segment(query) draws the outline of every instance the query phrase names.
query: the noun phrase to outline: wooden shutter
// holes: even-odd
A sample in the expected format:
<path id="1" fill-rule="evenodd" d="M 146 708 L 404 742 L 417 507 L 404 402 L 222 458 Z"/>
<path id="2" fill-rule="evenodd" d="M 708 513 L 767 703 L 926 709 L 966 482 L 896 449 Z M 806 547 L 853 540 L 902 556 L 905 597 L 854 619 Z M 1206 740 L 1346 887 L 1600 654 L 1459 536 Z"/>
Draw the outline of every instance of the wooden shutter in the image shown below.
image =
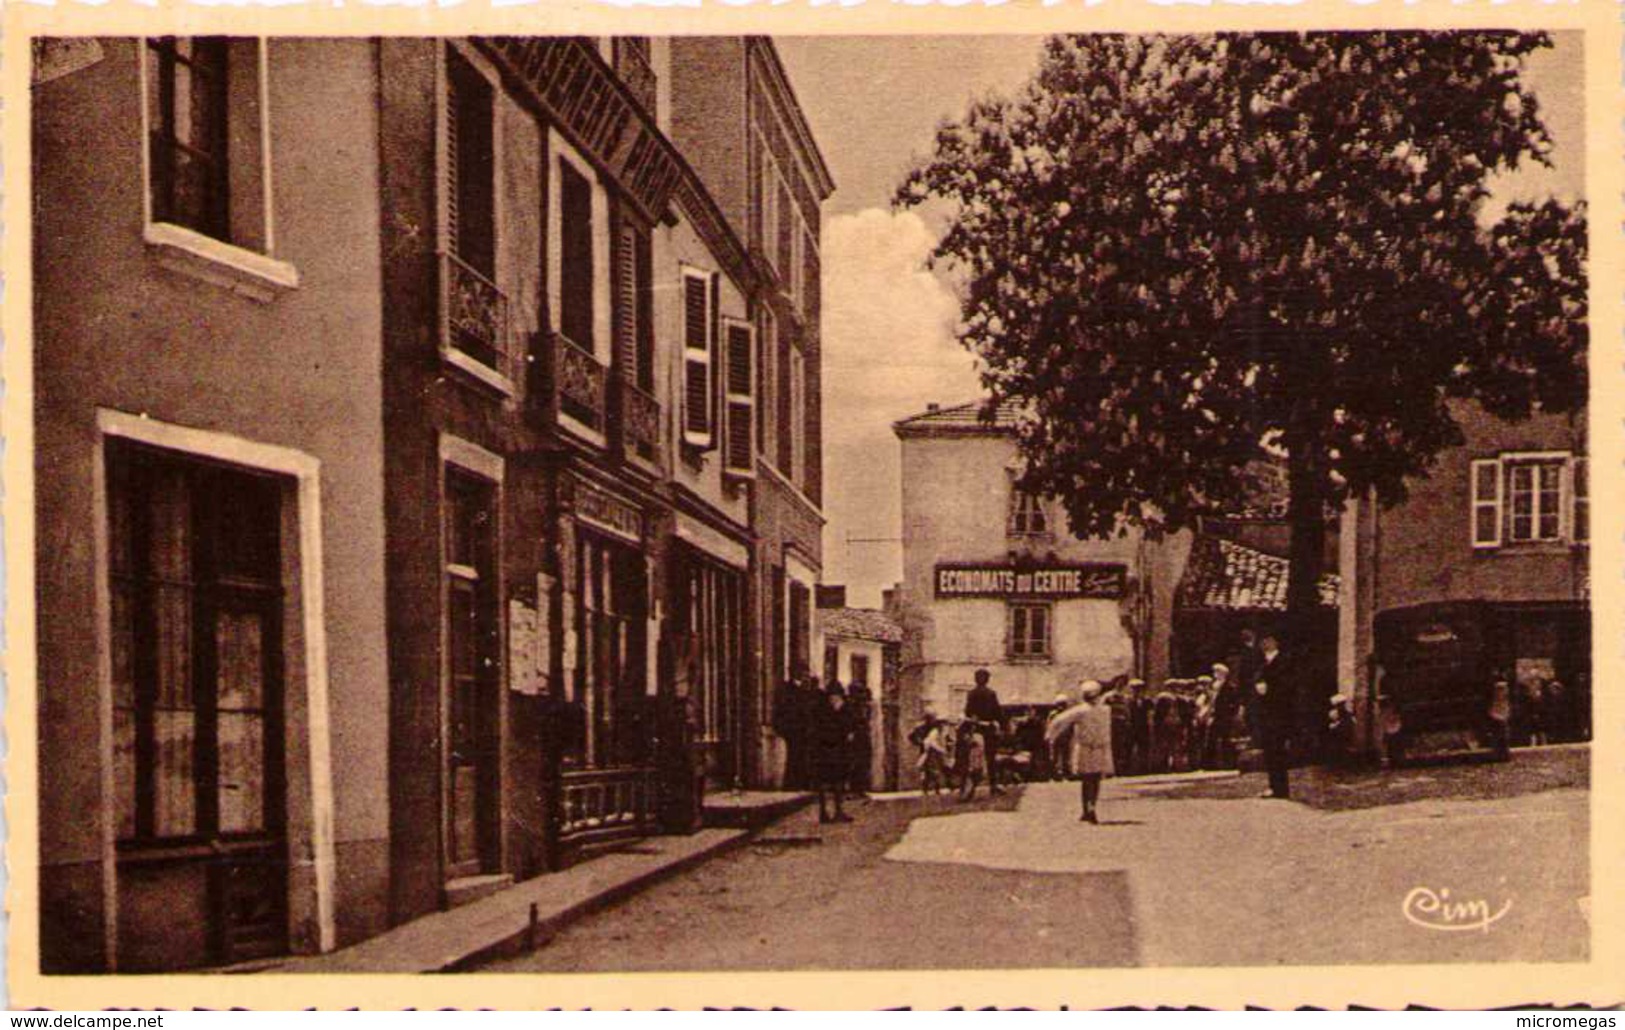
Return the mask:
<path id="1" fill-rule="evenodd" d="M 726 405 L 724 469 L 731 475 L 747 477 L 754 472 L 754 405 L 752 368 L 755 344 L 753 327 L 746 323 L 729 322 L 726 326 L 725 369 Z"/>
<path id="2" fill-rule="evenodd" d="M 683 294 L 684 314 L 683 323 L 684 375 L 683 438 L 685 445 L 709 449 L 714 443 L 711 403 L 713 393 L 712 372 L 710 280 L 704 273 L 685 271 L 683 275 Z"/>
<path id="3" fill-rule="evenodd" d="M 445 85 L 444 106 L 446 159 L 444 169 L 445 213 L 445 249 L 452 254 L 459 253 L 459 204 L 460 194 L 459 171 L 459 114 L 460 104 L 458 76 L 456 72 L 455 56 L 448 47 L 445 54 Z"/>
<path id="4" fill-rule="evenodd" d="M 1475 548 L 1491 548 L 1500 546 L 1502 541 L 1504 482 L 1503 466 L 1498 458 L 1471 461 L 1470 473 L 1471 506 L 1470 511 L 1470 528 L 1472 543 Z"/>
<path id="5" fill-rule="evenodd" d="M 623 380 L 636 383 L 638 378 L 639 299 L 638 278 L 638 228 L 623 217 L 618 219 L 613 248 L 613 288 L 614 360 L 617 376 Z"/>
<path id="6" fill-rule="evenodd" d="M 1572 541 L 1576 543 L 1589 543 L 1589 487 L 1588 460 L 1584 457 L 1573 457 L 1571 464 L 1571 475 L 1570 490 L 1571 510 L 1570 533 Z"/>

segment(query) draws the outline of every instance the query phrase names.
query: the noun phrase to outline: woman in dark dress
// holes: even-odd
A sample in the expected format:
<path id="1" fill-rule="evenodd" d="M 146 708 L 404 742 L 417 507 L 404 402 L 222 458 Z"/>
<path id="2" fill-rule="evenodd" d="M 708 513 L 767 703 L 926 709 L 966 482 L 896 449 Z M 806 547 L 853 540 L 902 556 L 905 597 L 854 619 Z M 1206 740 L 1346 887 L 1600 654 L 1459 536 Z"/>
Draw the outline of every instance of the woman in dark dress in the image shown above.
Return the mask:
<path id="1" fill-rule="evenodd" d="M 819 796 L 820 823 L 851 822 L 852 818 L 844 813 L 844 798 L 852 768 L 853 740 L 856 730 L 852 709 L 848 707 L 844 690 L 838 682 L 831 682 L 825 690 L 824 704 L 819 707 L 811 726 L 812 757 Z M 829 809 L 833 799 L 833 815 Z"/>

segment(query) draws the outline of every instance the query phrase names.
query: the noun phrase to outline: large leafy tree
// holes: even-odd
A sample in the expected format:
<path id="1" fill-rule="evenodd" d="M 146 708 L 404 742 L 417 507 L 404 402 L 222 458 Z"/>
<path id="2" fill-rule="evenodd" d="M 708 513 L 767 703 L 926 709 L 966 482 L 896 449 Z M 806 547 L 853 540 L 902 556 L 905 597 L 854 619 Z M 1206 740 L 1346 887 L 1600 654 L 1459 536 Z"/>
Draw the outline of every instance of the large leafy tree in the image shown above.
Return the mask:
<path id="1" fill-rule="evenodd" d="M 1021 433 L 1028 487 L 1062 498 L 1077 533 L 1106 536 L 1134 523 L 1158 532 L 1191 525 L 1200 512 L 1241 502 L 1249 471 L 1261 459 L 1286 460 L 1292 535 L 1288 608 L 1299 634 L 1316 605 L 1327 515 L 1352 492 L 1372 491 L 1390 505 L 1460 436 L 1450 401 L 1472 397 L 1503 418 L 1577 408 L 1587 393 L 1584 207 L 1514 204 L 1494 226 L 1482 217 L 1493 173 L 1548 158 L 1552 143 L 1522 74 L 1526 55 L 1551 43 L 1537 33 L 1454 32 L 1057 37 L 1047 41 L 1037 75 L 1017 96 L 974 103 L 963 120 L 939 128 L 934 151 L 898 189 L 900 206 L 947 200 L 953 217 L 933 257 L 962 276 L 963 341 L 980 356 L 992 396 L 1020 401 L 1030 416 Z"/>

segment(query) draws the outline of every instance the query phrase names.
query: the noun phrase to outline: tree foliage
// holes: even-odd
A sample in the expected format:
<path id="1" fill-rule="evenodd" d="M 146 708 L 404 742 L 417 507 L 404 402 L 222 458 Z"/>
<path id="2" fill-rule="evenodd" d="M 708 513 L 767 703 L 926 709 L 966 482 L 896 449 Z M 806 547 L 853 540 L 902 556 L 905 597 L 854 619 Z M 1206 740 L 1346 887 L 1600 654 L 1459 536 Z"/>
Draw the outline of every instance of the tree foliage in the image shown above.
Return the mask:
<path id="1" fill-rule="evenodd" d="M 1403 498 L 1406 480 L 1425 473 L 1439 450 L 1461 441 L 1449 401 L 1471 396 L 1504 418 L 1583 405 L 1586 391 L 1585 211 L 1555 202 L 1515 206 L 1493 227 L 1481 220 L 1492 174 L 1548 158 L 1552 143 L 1522 73 L 1526 55 L 1551 43 L 1538 32 L 1415 32 L 1175 36 L 1070 35 L 1048 39 L 1036 77 L 1015 97 L 975 102 L 963 120 L 939 128 L 934 153 L 911 173 L 896 195 L 900 206 L 946 199 L 955 214 L 934 255 L 964 276 L 962 338 L 982 359 L 992 395 L 1022 401 L 1031 418 L 1021 434 L 1029 487 L 1063 498 L 1076 533 L 1106 536 L 1134 523 L 1159 530 L 1189 526 L 1201 512 L 1241 503 L 1246 466 L 1273 452 L 1288 454 L 1294 523 L 1293 604 L 1312 604 L 1324 514 L 1350 492 L 1372 488 L 1388 504 Z"/>

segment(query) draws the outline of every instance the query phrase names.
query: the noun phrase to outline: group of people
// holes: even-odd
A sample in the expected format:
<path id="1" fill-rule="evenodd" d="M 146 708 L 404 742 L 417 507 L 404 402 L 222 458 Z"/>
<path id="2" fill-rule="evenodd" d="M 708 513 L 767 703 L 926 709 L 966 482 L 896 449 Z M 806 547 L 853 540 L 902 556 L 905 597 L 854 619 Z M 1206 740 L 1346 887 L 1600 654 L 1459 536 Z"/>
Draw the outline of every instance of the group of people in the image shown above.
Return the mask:
<path id="1" fill-rule="evenodd" d="M 789 678 L 781 687 L 774 705 L 774 729 L 786 745 L 785 789 L 818 791 L 820 822 L 852 822 L 844 807 L 849 796 L 864 797 L 869 789 L 873 749 L 872 737 L 873 697 L 866 684 L 857 681 L 848 688 L 833 680 L 822 687 L 816 677 L 803 673 Z"/>
<path id="2" fill-rule="evenodd" d="M 1590 739 L 1589 715 L 1590 707 L 1583 676 L 1577 689 L 1572 689 L 1556 677 L 1537 677 L 1523 679 L 1511 694 L 1510 744 L 1514 746 L 1546 744 Z M 1497 686 L 1504 687 L 1507 681 L 1504 677 Z"/>
<path id="3" fill-rule="evenodd" d="M 1269 776 L 1268 797 L 1287 798 L 1290 791 L 1288 771 L 1298 678 L 1275 636 L 1245 630 L 1234 653 L 1200 677 L 1167 680 L 1154 692 L 1141 680 L 1121 677 L 1108 686 L 1088 679 L 1074 693 L 1059 693 L 1047 714 L 1041 709 L 1012 726 L 1009 738 L 1029 752 L 1029 771 L 1039 777 L 1072 778 L 1081 782 L 1083 821 L 1096 822 L 1101 779 L 1107 776 L 1235 767 L 1242 745 L 1261 748 Z M 1006 719 L 984 668 L 966 700 L 964 719 L 956 725 L 929 710 L 909 737 L 918 749 L 923 792 L 937 793 L 957 785 L 961 798 L 971 798 L 984 777 L 997 794 L 1002 771 L 998 745 L 1005 736 Z"/>
<path id="4" fill-rule="evenodd" d="M 910 740 L 919 749 L 918 766 L 922 776 L 922 793 L 935 794 L 957 787 L 961 800 L 970 800 L 985 780 L 990 795 L 1002 794 L 999 747 L 1004 734 L 1004 712 L 996 692 L 991 688 L 989 671 L 981 668 L 975 675 L 975 685 L 967 696 L 963 720 L 956 724 L 940 717 L 928 707 L 921 721 L 910 733 Z"/>

